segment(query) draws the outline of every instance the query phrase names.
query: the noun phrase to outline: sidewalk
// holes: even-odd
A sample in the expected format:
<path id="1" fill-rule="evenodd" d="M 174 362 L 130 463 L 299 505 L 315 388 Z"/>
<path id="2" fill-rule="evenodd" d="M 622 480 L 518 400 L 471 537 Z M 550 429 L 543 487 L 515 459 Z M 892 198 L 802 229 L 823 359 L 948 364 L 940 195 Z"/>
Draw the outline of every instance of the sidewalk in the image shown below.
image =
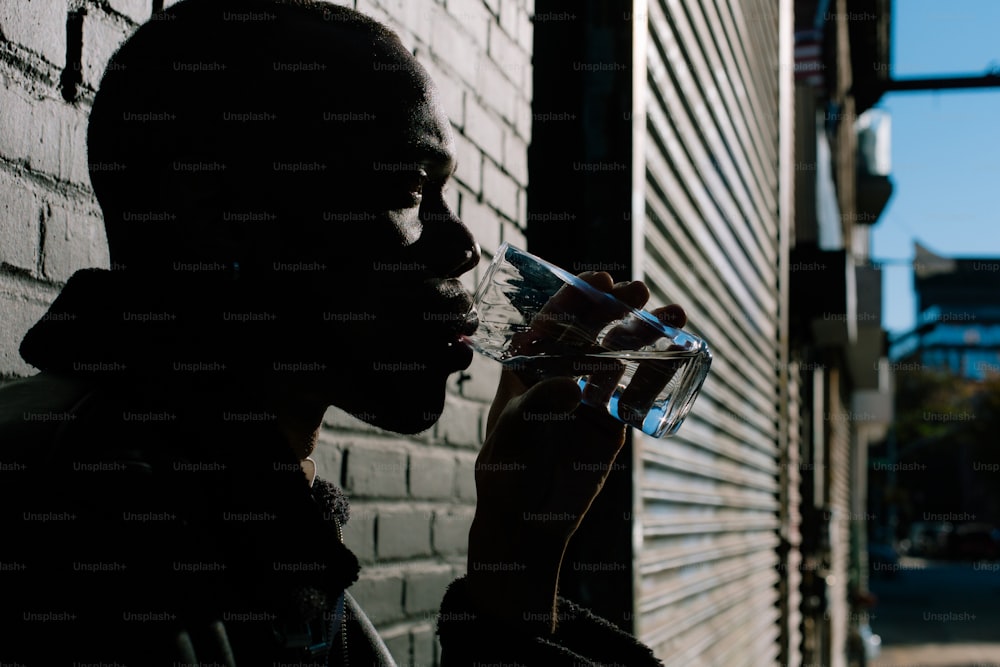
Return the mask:
<path id="1" fill-rule="evenodd" d="M 929 644 L 884 646 L 879 656 L 868 663 L 868 667 L 1000 667 L 1000 643 L 983 644 L 961 643 L 963 644 Z M 1000 628 L 998 628 L 998 641 L 1000 641 Z"/>

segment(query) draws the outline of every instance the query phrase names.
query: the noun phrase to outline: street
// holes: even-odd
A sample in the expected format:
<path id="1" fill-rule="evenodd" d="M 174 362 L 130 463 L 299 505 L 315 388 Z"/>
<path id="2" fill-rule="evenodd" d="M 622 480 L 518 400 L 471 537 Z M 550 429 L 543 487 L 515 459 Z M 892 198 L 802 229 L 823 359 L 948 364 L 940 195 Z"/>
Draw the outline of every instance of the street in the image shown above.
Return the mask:
<path id="1" fill-rule="evenodd" d="M 870 663 L 870 667 L 1000 667 L 1000 562 L 945 562 L 903 557 L 895 569 L 883 568 L 872 573 L 869 586 L 879 601 L 871 611 L 870 624 L 874 633 L 882 638 L 882 653 Z"/>

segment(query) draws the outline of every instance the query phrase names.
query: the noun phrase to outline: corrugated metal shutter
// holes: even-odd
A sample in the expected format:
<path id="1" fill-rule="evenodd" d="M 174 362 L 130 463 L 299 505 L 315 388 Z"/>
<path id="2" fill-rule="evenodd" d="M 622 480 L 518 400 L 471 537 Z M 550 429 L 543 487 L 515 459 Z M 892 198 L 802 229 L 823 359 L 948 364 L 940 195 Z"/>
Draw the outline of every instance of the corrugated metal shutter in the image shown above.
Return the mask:
<path id="1" fill-rule="evenodd" d="M 712 371 L 695 410 L 677 436 L 659 441 L 636 434 L 636 453 L 640 471 L 637 492 L 637 634 L 669 665 L 760 665 L 777 663 L 779 650 L 779 438 L 777 401 L 779 356 L 778 231 L 778 14 L 768 0 L 648 0 L 646 30 L 636 34 L 637 48 L 645 51 L 645 100 L 637 110 L 636 139 L 640 198 L 636 209 L 641 273 L 657 304 L 678 302 L 688 311 L 691 330 L 711 341 L 715 354 Z"/>
<path id="2" fill-rule="evenodd" d="M 802 599 L 802 574 L 803 560 L 801 551 L 802 537 L 802 500 L 801 487 L 803 474 L 812 474 L 810 470 L 804 471 L 801 450 L 803 434 L 802 413 L 802 387 L 799 362 L 795 360 L 790 365 L 788 374 L 789 418 L 789 439 L 785 458 L 786 480 L 783 485 L 785 494 L 783 503 L 787 518 L 786 537 L 788 541 L 786 559 L 783 564 L 783 573 L 785 581 L 783 606 L 787 615 L 783 620 L 783 631 L 787 636 L 784 643 L 786 653 L 782 662 L 789 667 L 798 667 L 801 663 L 802 628 L 803 616 L 801 611 Z"/>
<path id="3" fill-rule="evenodd" d="M 850 506 L 850 472 L 851 416 L 841 398 L 843 377 L 840 369 L 832 368 L 829 373 L 829 383 L 827 387 L 829 430 L 829 476 L 830 574 L 827 578 L 827 617 L 830 635 L 829 655 L 825 663 L 833 667 L 844 667 L 848 632 L 848 578 L 850 554 L 850 525 L 853 519 Z"/>

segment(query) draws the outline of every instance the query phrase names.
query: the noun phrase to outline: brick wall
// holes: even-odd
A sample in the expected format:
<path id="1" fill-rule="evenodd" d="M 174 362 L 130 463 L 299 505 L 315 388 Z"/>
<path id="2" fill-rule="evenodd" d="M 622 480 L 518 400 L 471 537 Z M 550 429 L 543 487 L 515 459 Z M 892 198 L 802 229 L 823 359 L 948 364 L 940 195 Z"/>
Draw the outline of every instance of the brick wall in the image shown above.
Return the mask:
<path id="1" fill-rule="evenodd" d="M 88 183 L 85 143 L 87 114 L 104 67 L 118 45 L 153 12 L 154 0 L 36 0 L 0 4 L 0 243 L 0 379 L 34 373 L 19 357 L 17 347 L 26 330 L 43 314 L 67 278 L 79 268 L 109 265 L 100 210 Z M 317 455 L 320 474 L 346 488 L 353 500 L 352 519 L 345 528 L 345 539 L 363 562 L 362 579 L 352 588 L 401 665 L 436 665 L 439 653 L 434 634 L 434 617 L 445 586 L 464 571 L 467 533 L 475 502 L 473 468 L 498 370 L 477 357 L 469 371 L 451 378 L 445 415 L 432 430 L 408 439 L 374 429 L 336 409 L 329 410 Z M 527 154 L 531 123 L 532 0 L 344 0 L 347 4 L 390 25 L 430 72 L 455 130 L 459 168 L 449 194 L 451 204 L 478 238 L 484 250 L 484 262 L 464 279 L 470 289 L 494 250 L 503 240 L 525 245 Z"/>

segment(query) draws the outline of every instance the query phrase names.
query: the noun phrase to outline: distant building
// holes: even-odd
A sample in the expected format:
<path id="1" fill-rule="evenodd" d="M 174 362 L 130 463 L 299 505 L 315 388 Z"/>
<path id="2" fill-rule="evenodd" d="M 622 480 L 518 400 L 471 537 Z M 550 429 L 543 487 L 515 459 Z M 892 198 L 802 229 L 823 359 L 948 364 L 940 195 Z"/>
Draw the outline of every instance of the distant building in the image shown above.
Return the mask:
<path id="1" fill-rule="evenodd" d="M 950 258 L 939 256 L 917 243 L 914 264 L 914 286 L 917 296 L 917 323 L 914 329 L 892 340 L 889 356 L 898 364 L 914 363 L 928 369 L 946 370 L 970 379 L 982 379 L 989 375 L 1000 373 L 1000 257 L 986 258 Z"/>

